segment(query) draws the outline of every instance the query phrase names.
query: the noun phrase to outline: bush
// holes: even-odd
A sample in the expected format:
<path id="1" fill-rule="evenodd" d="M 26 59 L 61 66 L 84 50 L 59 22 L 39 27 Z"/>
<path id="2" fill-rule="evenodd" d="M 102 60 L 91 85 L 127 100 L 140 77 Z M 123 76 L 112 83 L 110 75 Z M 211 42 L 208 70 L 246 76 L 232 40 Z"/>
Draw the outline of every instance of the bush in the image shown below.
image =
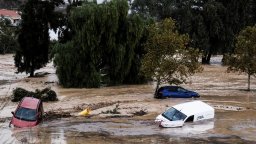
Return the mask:
<path id="1" fill-rule="evenodd" d="M 20 101 L 22 98 L 27 96 L 30 97 L 34 96 L 36 94 L 34 92 L 28 91 L 22 88 L 17 88 L 13 90 L 12 101 L 15 102 Z"/>
<path id="2" fill-rule="evenodd" d="M 17 88 L 13 90 L 12 101 L 12 102 L 16 102 L 21 100 L 24 97 L 34 97 L 40 99 L 45 102 L 48 101 L 57 101 L 58 99 L 57 100 L 57 95 L 55 91 L 54 91 L 49 88 L 41 89 L 43 90 L 36 89 L 35 92 L 24 90 L 26 89 L 21 88 Z"/>
<path id="3" fill-rule="evenodd" d="M 115 108 L 112 110 L 108 110 L 104 112 L 101 113 L 105 114 L 119 114 L 121 113 L 117 110 L 121 109 L 119 108 L 119 104 L 117 104 Z"/>

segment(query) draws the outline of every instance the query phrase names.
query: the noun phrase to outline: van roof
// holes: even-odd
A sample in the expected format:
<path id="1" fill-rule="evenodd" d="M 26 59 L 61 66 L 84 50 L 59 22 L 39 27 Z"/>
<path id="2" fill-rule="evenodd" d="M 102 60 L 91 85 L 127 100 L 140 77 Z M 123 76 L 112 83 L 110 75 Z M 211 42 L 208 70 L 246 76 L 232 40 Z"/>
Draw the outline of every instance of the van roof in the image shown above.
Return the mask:
<path id="1" fill-rule="evenodd" d="M 174 106 L 172 106 L 176 109 L 180 111 L 186 115 L 189 116 L 202 113 L 209 112 L 209 111 L 214 113 L 214 108 L 207 104 L 201 101 L 191 101 L 193 102 L 189 102 L 180 104 Z"/>
<path id="2" fill-rule="evenodd" d="M 22 101 L 21 102 L 20 106 L 26 108 L 33 109 L 37 109 L 38 103 L 41 101 L 39 99 L 31 97 L 24 97 Z"/>

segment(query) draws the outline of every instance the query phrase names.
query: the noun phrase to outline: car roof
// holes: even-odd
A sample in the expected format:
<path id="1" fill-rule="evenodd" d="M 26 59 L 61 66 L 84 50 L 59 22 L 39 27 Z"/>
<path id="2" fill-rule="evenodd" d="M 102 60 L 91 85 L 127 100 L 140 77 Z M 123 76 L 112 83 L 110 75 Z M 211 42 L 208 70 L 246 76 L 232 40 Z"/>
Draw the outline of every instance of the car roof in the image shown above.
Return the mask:
<path id="1" fill-rule="evenodd" d="M 38 105 L 40 101 L 39 99 L 31 97 L 24 97 L 22 101 L 21 102 L 20 106 L 26 108 L 33 109 L 37 109 Z"/>
<path id="2" fill-rule="evenodd" d="M 193 102 L 189 102 L 180 104 L 174 106 L 172 106 L 176 109 L 180 111 L 186 115 L 189 116 L 197 114 L 203 114 L 207 112 L 211 112 L 214 113 L 214 108 L 207 104 L 201 101 L 191 101 Z"/>
<path id="3" fill-rule="evenodd" d="M 162 88 L 179 88 L 181 86 L 162 86 Z"/>
<path id="4" fill-rule="evenodd" d="M 175 90 L 175 91 L 179 88 L 181 87 L 179 86 L 163 86 L 158 89 L 164 90 L 163 89 Z"/>

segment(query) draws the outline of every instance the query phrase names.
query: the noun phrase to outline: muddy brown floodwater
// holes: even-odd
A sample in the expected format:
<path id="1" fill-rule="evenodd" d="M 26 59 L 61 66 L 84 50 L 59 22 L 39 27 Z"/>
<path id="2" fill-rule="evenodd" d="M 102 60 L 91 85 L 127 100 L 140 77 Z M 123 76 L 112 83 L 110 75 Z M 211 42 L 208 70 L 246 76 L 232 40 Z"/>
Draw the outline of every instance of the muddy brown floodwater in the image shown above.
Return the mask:
<path id="1" fill-rule="evenodd" d="M 256 82 L 254 77 L 250 86 L 253 90 L 249 92 L 244 90 L 247 88 L 247 76 L 234 73 L 226 73 L 226 67 L 220 65 L 221 56 L 217 56 L 212 59 L 212 65 L 204 66 L 204 71 L 193 76 L 188 84 L 181 85 L 184 87 L 198 92 L 201 96 L 200 100 L 204 101 L 215 108 L 215 117 L 213 120 L 196 123 L 186 123 L 182 128 L 160 128 L 154 124 L 154 118 L 170 106 L 180 103 L 195 100 L 193 99 L 174 99 L 172 98 L 159 100 L 153 98 L 154 84 L 117 86 L 113 87 L 105 87 L 98 89 L 66 89 L 58 85 L 58 79 L 55 74 L 55 70 L 51 63 L 36 72 L 45 75 L 40 77 L 28 78 L 25 73 L 19 74 L 15 74 L 14 64 L 12 55 L 0 55 L 0 143 L 50 143 L 55 144 L 94 143 L 142 143 L 162 144 L 171 143 L 189 143 L 193 144 L 216 143 L 232 143 L 251 144 L 256 143 Z M 17 87 L 21 87 L 33 91 L 36 89 L 42 89 L 46 87 L 50 87 L 57 92 L 59 101 L 44 103 L 44 108 L 46 112 L 70 113 L 71 117 L 64 118 L 59 116 L 52 119 L 48 119 L 34 128 L 17 128 L 9 127 L 11 112 L 15 110 L 17 104 L 10 101 L 12 90 Z M 89 106 L 92 109 L 90 117 L 79 117 L 78 113 Z M 112 114 L 108 112 L 113 110 L 116 109 L 120 114 Z M 146 112 L 146 115 L 134 115 L 140 112 Z"/>

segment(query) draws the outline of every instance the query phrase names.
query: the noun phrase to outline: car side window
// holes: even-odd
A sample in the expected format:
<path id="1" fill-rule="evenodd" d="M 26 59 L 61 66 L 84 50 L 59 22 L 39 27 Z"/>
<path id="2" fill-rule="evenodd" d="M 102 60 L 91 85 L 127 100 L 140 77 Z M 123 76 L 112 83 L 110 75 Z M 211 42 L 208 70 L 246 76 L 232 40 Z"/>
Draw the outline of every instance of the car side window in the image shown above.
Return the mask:
<path id="1" fill-rule="evenodd" d="M 177 92 L 177 88 L 173 87 L 169 87 L 169 91 L 175 92 L 176 90 Z"/>
<path id="2" fill-rule="evenodd" d="M 186 92 L 186 90 L 182 88 L 178 88 L 178 91 L 181 92 Z"/>

